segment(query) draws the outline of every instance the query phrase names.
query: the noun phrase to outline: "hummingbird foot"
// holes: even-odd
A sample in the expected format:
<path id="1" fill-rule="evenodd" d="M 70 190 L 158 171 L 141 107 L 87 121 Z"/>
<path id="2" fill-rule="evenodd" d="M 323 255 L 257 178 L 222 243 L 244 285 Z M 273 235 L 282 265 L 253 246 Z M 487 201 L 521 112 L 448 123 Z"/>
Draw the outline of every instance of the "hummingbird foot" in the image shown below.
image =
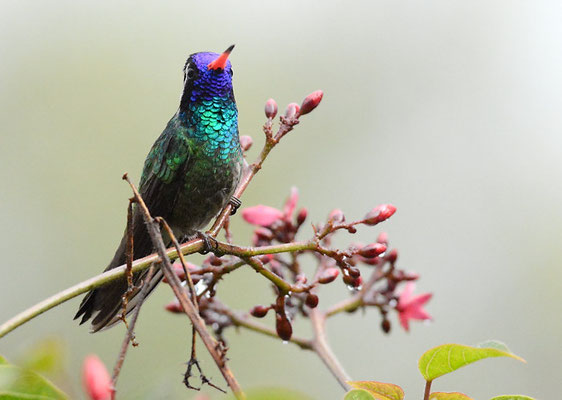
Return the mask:
<path id="1" fill-rule="evenodd" d="M 203 243 L 203 248 L 199 253 L 203 255 L 207 254 L 210 252 L 216 252 L 218 248 L 218 243 L 216 239 L 209 235 L 200 231 L 196 231 L 196 236 L 201 239 L 202 239 Z"/>
<path id="2" fill-rule="evenodd" d="M 234 196 L 233 195 L 230 199 L 229 203 L 232 207 L 230 215 L 232 215 L 236 214 L 237 210 L 238 210 L 242 203 L 240 199 Z"/>

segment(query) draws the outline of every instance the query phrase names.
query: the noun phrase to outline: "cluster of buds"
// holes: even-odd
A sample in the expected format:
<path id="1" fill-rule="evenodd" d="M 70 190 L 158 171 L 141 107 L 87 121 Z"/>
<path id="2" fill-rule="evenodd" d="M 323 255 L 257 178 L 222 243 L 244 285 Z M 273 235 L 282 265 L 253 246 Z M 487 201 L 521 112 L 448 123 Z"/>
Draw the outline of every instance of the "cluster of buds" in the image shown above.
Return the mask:
<path id="1" fill-rule="evenodd" d="M 428 313 L 422 308 L 432 295 L 412 296 L 413 282 L 418 279 L 418 275 L 396 268 L 398 253 L 396 249 L 390 249 L 387 234 L 382 232 L 373 242 L 365 244 L 355 243 L 345 249 L 333 249 L 332 239 L 337 232 L 346 231 L 350 234 L 356 233 L 359 226 L 373 227 L 385 221 L 395 213 L 396 207 L 390 204 L 383 204 L 374 208 L 361 219 L 347 223 L 344 211 L 337 209 L 331 211 L 324 223 L 313 225 L 314 235 L 311 240 L 303 242 L 296 241 L 299 231 L 308 218 L 307 208 L 297 209 L 298 191 L 294 187 L 281 209 L 259 204 L 242 210 L 242 218 L 254 227 L 252 242 L 254 248 L 272 247 L 279 246 L 275 252 L 268 248 L 267 254 L 252 257 L 253 268 L 265 274 L 271 282 L 274 290 L 274 301 L 269 305 L 257 305 L 250 310 L 249 315 L 256 318 L 264 318 L 269 314 L 274 314 L 277 335 L 284 341 L 290 340 L 293 332 L 292 323 L 299 316 L 306 318 L 319 304 L 318 292 L 321 286 L 341 281 L 349 290 L 349 300 L 342 307 L 334 306 L 326 311 L 326 317 L 341 311 L 352 312 L 360 308 L 369 307 L 378 308 L 382 317 L 381 329 L 387 334 L 392 327 L 387 315 L 395 310 L 404 329 L 409 330 L 408 321 L 412 319 L 431 319 Z M 188 268 L 193 282 L 198 285 L 198 300 L 200 314 L 221 340 L 224 329 L 237 324 L 233 312 L 216 298 L 216 287 L 224 275 L 249 262 L 247 258 L 230 255 L 222 257 L 210 255 L 200 266 L 189 264 Z M 265 155 L 287 133 L 299 122 L 299 118 L 315 109 L 322 99 L 323 91 L 316 91 L 307 96 L 301 104 L 290 103 L 281 117 L 279 130 L 273 135 L 272 123 L 278 112 L 277 102 L 270 98 L 265 105 L 266 123 L 263 128 L 266 136 Z M 303 266 L 310 261 L 302 259 L 305 254 L 312 255 L 317 262 L 314 274 L 307 276 Z M 252 139 L 248 137 L 240 137 L 244 152 L 252 146 Z M 182 312 L 178 302 L 167 304 L 166 309 L 171 312 Z M 185 279 L 184 268 L 176 262 L 175 266 L 179 279 Z"/>

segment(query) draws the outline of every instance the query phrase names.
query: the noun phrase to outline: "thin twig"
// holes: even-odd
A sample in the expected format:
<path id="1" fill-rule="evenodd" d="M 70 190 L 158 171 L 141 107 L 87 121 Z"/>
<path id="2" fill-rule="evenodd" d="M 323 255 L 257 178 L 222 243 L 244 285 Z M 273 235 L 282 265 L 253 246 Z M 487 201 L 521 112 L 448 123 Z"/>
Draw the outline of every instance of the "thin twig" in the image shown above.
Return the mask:
<path id="1" fill-rule="evenodd" d="M 118 377 L 125 359 L 125 358 L 130 342 L 135 346 L 134 337 L 134 329 L 141 307 L 142 306 L 150 288 L 149 284 L 155 270 L 154 266 L 151 266 L 142 284 L 142 288 L 139 294 L 139 301 L 133 313 L 133 315 L 128 325 L 128 328 L 123 341 L 120 352 L 116 361 L 113 371 L 112 382 L 113 382 L 114 394 Z"/>
<path id="2" fill-rule="evenodd" d="M 134 185 L 125 173 L 123 177 L 129 184 L 134 193 L 144 218 L 148 232 L 162 262 L 162 269 L 166 278 L 176 297 L 180 303 L 184 311 L 188 316 L 201 338 L 203 342 L 237 399 L 245 399 L 245 396 L 231 371 L 227 366 L 224 359 L 217 351 L 217 343 L 207 330 L 204 322 L 196 310 L 194 305 L 187 295 L 172 267 L 169 259 L 166 254 L 166 250 L 161 235 L 159 225 L 152 217 L 145 203 Z"/>

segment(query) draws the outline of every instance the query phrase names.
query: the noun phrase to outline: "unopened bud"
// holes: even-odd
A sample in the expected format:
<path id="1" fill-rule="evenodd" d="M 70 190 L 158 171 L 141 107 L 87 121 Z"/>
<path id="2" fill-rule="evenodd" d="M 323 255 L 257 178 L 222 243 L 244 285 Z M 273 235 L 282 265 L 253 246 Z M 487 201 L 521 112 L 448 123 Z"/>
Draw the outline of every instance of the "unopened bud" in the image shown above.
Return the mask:
<path id="1" fill-rule="evenodd" d="M 297 116 L 300 110 L 300 106 L 296 103 L 290 103 L 287 107 L 285 113 L 285 118 L 290 119 L 291 119 Z"/>
<path id="2" fill-rule="evenodd" d="M 218 257 L 213 254 L 214 255 L 211 255 L 209 259 L 209 263 L 213 266 L 221 266 L 223 262 L 221 258 Z"/>
<path id="3" fill-rule="evenodd" d="M 83 364 L 83 381 L 84 387 L 88 395 L 90 400 L 108 400 L 111 398 L 113 391 L 113 386 L 111 378 L 104 364 L 96 355 L 93 354 L 86 357 Z M 14 395 L 14 397 L 7 395 L 11 398 L 16 398 Z"/>
<path id="4" fill-rule="evenodd" d="M 309 294 L 308 294 L 305 300 L 306 305 L 311 308 L 316 308 L 319 302 L 319 299 L 317 295 L 311 293 Z"/>
<path id="5" fill-rule="evenodd" d="M 166 305 L 165 308 L 168 311 L 174 313 L 182 313 L 184 312 L 180 304 L 177 300 L 174 300 Z"/>
<path id="6" fill-rule="evenodd" d="M 317 281 L 321 284 L 326 284 L 332 282 L 336 279 L 339 274 L 339 269 L 334 267 L 330 267 L 323 271 L 320 275 Z"/>
<path id="7" fill-rule="evenodd" d="M 270 309 L 270 307 L 267 307 L 262 305 L 258 305 L 254 307 L 253 307 L 250 312 L 251 315 L 257 318 L 262 318 L 266 316 L 266 315 Z"/>
<path id="8" fill-rule="evenodd" d="M 360 270 L 356 267 L 349 267 L 348 270 L 349 275 L 354 278 L 358 278 L 361 274 L 360 275 Z"/>
<path id="9" fill-rule="evenodd" d="M 390 204 L 384 204 L 376 207 L 367 214 L 364 219 L 364 223 L 367 225 L 372 226 L 384 221 L 392 216 L 396 212 L 396 207 Z"/>
<path id="10" fill-rule="evenodd" d="M 323 96 L 323 92 L 321 90 L 317 90 L 308 95 L 303 101 L 301 105 L 300 111 L 300 115 L 304 115 L 309 113 L 317 107 L 321 101 Z"/>
<path id="11" fill-rule="evenodd" d="M 340 209 L 335 209 L 330 212 L 328 219 L 332 224 L 339 224 L 344 222 L 345 221 L 345 217 L 343 213 Z"/>
<path id="12" fill-rule="evenodd" d="M 395 263 L 398 257 L 398 253 L 397 249 L 392 249 L 384 258 L 392 264 Z"/>
<path id="13" fill-rule="evenodd" d="M 385 232 L 381 232 L 378 236 L 376 242 L 379 243 L 386 245 L 388 245 L 388 234 Z"/>
<path id="14" fill-rule="evenodd" d="M 277 314 L 276 317 L 276 331 L 278 335 L 282 340 L 286 341 L 290 340 L 290 339 L 292 335 L 292 327 L 290 321 L 288 320 L 286 316 Z"/>
<path id="15" fill-rule="evenodd" d="M 358 253 L 362 256 L 366 258 L 373 258 L 378 256 L 383 253 L 387 250 L 387 246 L 385 244 L 377 243 L 372 243 L 360 249 Z"/>
<path id="16" fill-rule="evenodd" d="M 385 318 L 385 319 L 382 320 L 381 324 L 381 328 L 383 331 L 383 332 L 388 334 L 390 332 L 391 328 L 391 324 L 389 320 Z"/>
<path id="17" fill-rule="evenodd" d="M 344 275 L 343 278 L 343 280 L 345 284 L 355 288 L 357 288 L 361 286 L 363 281 L 361 276 L 355 278 L 349 275 Z"/>
<path id="18" fill-rule="evenodd" d="M 303 209 L 300 209 L 297 215 L 296 221 L 299 226 L 303 224 L 307 217 L 308 212 L 306 208 L 301 208 Z"/>
<path id="19" fill-rule="evenodd" d="M 251 136 L 245 135 L 241 136 L 240 137 L 240 144 L 242 151 L 246 152 L 247 151 L 251 148 L 253 144 L 253 140 Z"/>
<path id="20" fill-rule="evenodd" d="M 277 115 L 278 107 L 276 101 L 271 98 L 265 102 L 265 114 L 267 118 L 269 118 L 273 119 Z"/>

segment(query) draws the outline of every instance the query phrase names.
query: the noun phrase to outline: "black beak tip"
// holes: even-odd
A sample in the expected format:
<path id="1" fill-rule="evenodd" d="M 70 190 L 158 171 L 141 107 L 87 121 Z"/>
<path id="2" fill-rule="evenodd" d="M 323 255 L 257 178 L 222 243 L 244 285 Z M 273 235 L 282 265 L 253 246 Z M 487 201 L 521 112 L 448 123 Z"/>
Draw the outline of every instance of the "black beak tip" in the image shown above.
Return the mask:
<path id="1" fill-rule="evenodd" d="M 235 46 L 234 44 L 230 46 L 225 50 L 224 54 L 225 53 L 226 53 L 230 54 L 234 48 Z"/>

